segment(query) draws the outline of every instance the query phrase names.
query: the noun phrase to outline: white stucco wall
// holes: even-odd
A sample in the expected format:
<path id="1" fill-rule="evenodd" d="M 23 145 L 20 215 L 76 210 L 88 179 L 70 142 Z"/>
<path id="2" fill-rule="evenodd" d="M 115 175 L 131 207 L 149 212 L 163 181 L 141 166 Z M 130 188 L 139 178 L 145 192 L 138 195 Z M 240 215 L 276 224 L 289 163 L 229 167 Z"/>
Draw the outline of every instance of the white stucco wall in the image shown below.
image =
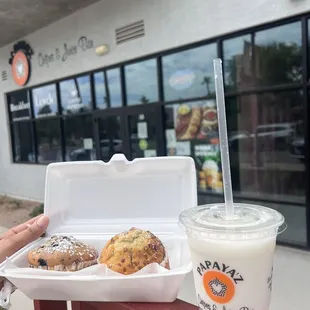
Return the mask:
<path id="1" fill-rule="evenodd" d="M 102 0 L 102 1 L 32 34 L 25 38 L 33 48 L 36 54 L 32 60 L 32 74 L 29 86 L 109 65 L 178 46 L 264 23 L 304 12 L 310 9 L 310 0 L 258 0 L 254 1 L 244 0 Z M 45 166 L 12 164 L 7 115 L 4 98 L 4 93 L 17 89 L 9 74 L 8 80 L 0 83 L 0 139 L 1 143 L 0 154 L 0 193 L 43 201 L 44 193 Z M 94 50 L 89 50 L 70 57 L 66 62 L 59 61 L 51 63 L 49 67 L 39 67 L 37 56 L 39 52 L 49 52 L 58 47 L 62 48 L 64 43 L 75 44 L 82 34 L 94 40 L 95 45 L 110 44 L 111 53 L 103 57 L 96 56 Z M 141 19 L 145 20 L 146 36 L 130 42 L 116 46 L 115 41 L 115 29 Z M 8 60 L 13 44 L 0 49 L 0 70 L 11 70 Z"/>

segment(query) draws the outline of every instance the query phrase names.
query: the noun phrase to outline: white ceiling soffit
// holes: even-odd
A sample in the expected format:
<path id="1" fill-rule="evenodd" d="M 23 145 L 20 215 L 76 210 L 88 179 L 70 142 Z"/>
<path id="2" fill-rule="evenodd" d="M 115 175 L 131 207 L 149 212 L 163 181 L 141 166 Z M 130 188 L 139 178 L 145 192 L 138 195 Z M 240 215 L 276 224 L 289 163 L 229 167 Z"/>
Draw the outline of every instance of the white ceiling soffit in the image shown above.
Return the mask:
<path id="1" fill-rule="evenodd" d="M 1 47 L 17 40 L 24 36 L 48 25 L 73 13 L 100 0 L 0 0 L 0 29 L 1 29 L 6 31 L 0 31 L 0 47 Z"/>

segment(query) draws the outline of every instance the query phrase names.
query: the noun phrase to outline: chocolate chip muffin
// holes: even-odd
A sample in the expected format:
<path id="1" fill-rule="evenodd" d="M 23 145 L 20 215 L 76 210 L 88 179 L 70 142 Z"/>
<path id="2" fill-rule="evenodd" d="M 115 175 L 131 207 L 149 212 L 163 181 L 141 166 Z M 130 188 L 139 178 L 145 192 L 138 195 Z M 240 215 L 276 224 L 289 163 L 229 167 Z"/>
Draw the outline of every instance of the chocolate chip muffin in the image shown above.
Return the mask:
<path id="1" fill-rule="evenodd" d="M 135 273 L 151 263 L 157 263 L 166 268 L 170 269 L 168 257 L 162 243 L 155 235 L 148 231 L 141 230 L 136 228 L 131 228 L 130 230 L 117 235 L 107 242 L 101 253 L 99 261 L 102 264 L 106 264 L 108 268 L 116 272 L 128 275 Z"/>
<path id="2" fill-rule="evenodd" d="M 62 236 L 53 236 L 42 245 L 41 246 L 30 251 L 28 255 L 28 260 L 31 266 L 29 267 L 49 270 L 62 271 L 76 271 L 97 264 L 98 254 L 97 250 L 93 247 L 86 244 L 72 237 Z"/>

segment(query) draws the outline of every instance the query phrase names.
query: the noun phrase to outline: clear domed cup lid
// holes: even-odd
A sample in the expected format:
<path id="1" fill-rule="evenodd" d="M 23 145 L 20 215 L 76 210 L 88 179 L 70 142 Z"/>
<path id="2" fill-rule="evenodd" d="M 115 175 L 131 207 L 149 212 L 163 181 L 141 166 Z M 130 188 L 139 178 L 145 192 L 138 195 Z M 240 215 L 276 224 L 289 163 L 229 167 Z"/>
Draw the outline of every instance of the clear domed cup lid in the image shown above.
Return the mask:
<path id="1" fill-rule="evenodd" d="M 201 236 L 210 239 L 244 240 L 273 237 L 283 232 L 286 228 L 283 215 L 277 211 L 273 209 L 257 205 L 235 203 L 235 209 L 234 218 L 226 218 L 225 204 L 210 204 L 187 209 L 181 213 L 179 221 L 180 226 L 189 234 L 194 235 L 197 237 Z"/>

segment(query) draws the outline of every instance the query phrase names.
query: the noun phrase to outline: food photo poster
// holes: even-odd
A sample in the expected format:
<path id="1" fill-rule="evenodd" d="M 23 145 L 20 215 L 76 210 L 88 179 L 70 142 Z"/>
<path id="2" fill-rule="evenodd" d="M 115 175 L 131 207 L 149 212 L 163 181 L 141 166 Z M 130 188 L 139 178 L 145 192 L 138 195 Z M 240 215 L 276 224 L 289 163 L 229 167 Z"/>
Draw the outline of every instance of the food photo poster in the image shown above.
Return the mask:
<path id="1" fill-rule="evenodd" d="M 223 193 L 223 188 L 220 151 L 219 145 L 218 122 L 216 104 L 215 100 L 205 100 L 196 102 L 177 104 L 173 105 L 167 108 L 167 125 L 166 134 L 167 156 L 190 156 L 194 159 L 196 166 L 198 185 L 200 191 L 214 192 Z"/>

